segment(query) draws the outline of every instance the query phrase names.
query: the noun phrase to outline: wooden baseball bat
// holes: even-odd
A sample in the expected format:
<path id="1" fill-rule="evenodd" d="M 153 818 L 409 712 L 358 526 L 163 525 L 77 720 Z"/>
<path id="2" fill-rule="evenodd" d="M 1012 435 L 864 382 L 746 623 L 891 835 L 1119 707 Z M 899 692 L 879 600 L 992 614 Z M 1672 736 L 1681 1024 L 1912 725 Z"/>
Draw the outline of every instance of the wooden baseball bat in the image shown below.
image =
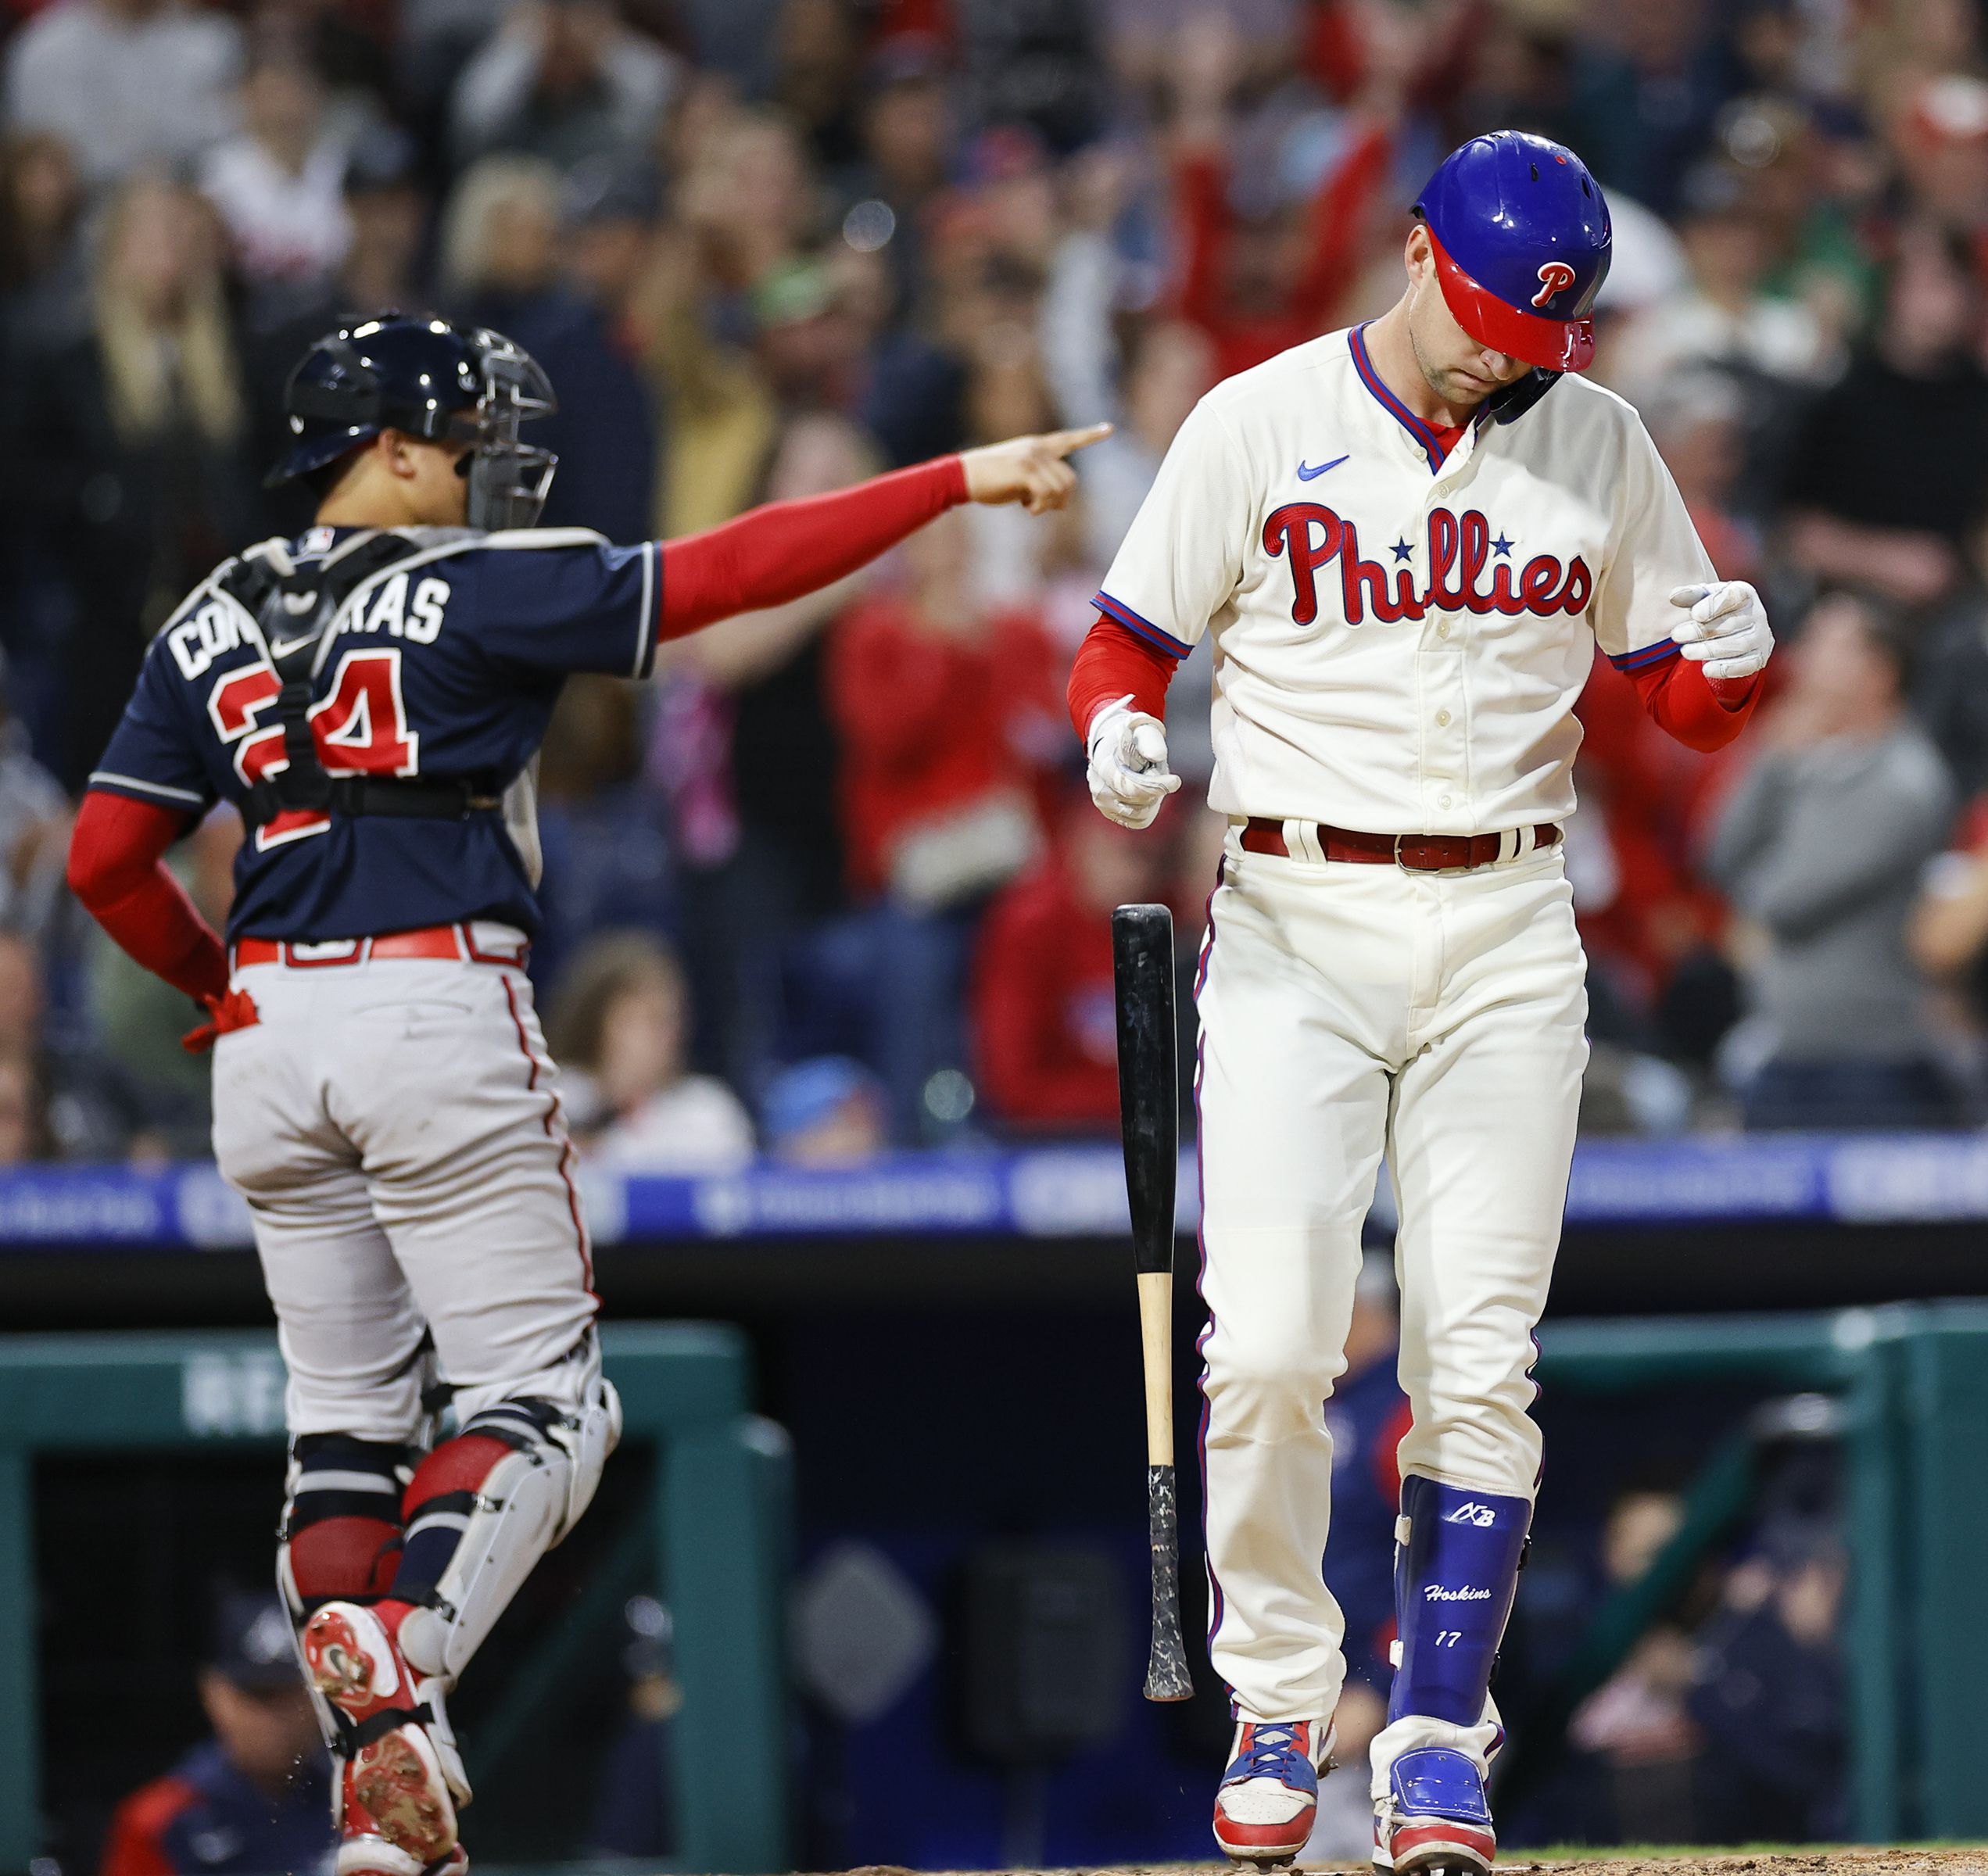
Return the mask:
<path id="1" fill-rule="evenodd" d="M 1124 1159 L 1137 1278 L 1147 1427 L 1148 1518 L 1151 1559 L 1151 1640 L 1144 1696 L 1155 1702 L 1180 1701 L 1192 1697 L 1180 1616 L 1177 1502 L 1173 1447 L 1171 1331 L 1179 1110 L 1172 916 L 1164 904 L 1132 904 L 1116 908 L 1112 920 L 1119 1077 Z"/>

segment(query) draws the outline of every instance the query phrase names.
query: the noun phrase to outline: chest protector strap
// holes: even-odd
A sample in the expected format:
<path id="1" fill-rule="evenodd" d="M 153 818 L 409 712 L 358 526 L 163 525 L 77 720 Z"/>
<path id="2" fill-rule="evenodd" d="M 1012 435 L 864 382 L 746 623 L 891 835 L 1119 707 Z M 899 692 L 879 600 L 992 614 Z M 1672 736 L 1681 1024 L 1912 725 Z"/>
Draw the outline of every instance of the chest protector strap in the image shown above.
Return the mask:
<path id="1" fill-rule="evenodd" d="M 283 733 L 286 765 L 252 786 L 244 813 L 249 826 L 261 826 L 287 811 L 460 820 L 501 806 L 501 791 L 491 777 L 410 778 L 370 775 L 331 777 L 322 767 L 309 720 L 317 681 L 328 650 L 327 635 L 346 600 L 366 581 L 421 550 L 419 544 L 389 532 L 359 535 L 327 560 L 302 568 L 292 564 L 278 543 L 243 556 L 221 580 L 221 586 L 255 618 L 279 688 L 274 707 Z"/>

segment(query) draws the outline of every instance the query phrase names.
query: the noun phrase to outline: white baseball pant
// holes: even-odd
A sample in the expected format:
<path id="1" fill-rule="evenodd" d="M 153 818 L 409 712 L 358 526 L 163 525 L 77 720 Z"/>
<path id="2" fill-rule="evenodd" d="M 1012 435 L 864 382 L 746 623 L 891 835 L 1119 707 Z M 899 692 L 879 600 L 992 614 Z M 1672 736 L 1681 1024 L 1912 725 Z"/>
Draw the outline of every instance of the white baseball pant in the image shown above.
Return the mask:
<path id="1" fill-rule="evenodd" d="M 1329 1717 L 1341 1691 L 1343 1618 L 1320 1573 L 1328 1529 L 1333 1452 L 1323 1406 L 1342 1369 L 1364 1218 L 1384 1151 L 1399 1202 L 1396 1269 L 1402 1289 L 1400 1374 L 1414 1417 L 1399 1454 L 1401 1468 L 1467 1488 L 1531 1498 L 1541 1461 L 1529 1370 L 1560 1228 L 1586 1053 L 1585 964 L 1558 847 L 1467 874 L 1414 874 L 1393 865 L 1312 862 L 1243 851 L 1232 829 L 1204 947 L 1200 983 L 1199 1135 L 1203 1183 L 1203 1454 L 1212 1659 L 1245 1719 Z"/>
<path id="2" fill-rule="evenodd" d="M 504 1398 L 539 1395 L 579 1411 L 590 1398 L 599 1370 L 589 1251 L 553 1069 L 536 1015 L 529 980 L 518 964 L 439 958 L 258 965 L 238 969 L 234 982 L 255 1000 L 260 1022 L 220 1036 L 213 1054 L 214 1150 L 222 1174 L 246 1197 L 288 1375 L 286 1412 L 292 1434 L 340 1431 L 381 1443 L 410 1441 L 422 1417 L 421 1340 L 432 1330 L 438 1369 L 464 1420 Z M 522 958 L 523 935 L 506 926 L 478 924 L 475 948 L 485 957 Z"/>

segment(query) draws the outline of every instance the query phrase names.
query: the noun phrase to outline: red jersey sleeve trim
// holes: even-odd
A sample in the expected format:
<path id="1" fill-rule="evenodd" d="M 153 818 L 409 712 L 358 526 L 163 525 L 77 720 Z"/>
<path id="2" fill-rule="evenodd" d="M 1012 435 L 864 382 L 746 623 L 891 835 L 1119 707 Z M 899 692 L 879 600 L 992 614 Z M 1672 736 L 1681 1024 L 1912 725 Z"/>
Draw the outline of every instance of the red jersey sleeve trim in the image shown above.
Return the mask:
<path id="1" fill-rule="evenodd" d="M 818 496 L 765 505 L 719 526 L 661 545 L 658 640 L 681 636 L 725 618 L 795 600 L 851 575 L 946 510 L 967 500 L 965 473 L 961 457 L 954 454 Z"/>
<path id="2" fill-rule="evenodd" d="M 1177 664 L 1175 655 L 1156 647 L 1112 614 L 1101 613 L 1078 650 L 1066 693 L 1072 721 L 1080 741 L 1087 743 L 1091 721 L 1101 706 L 1130 695 L 1134 709 L 1163 720 L 1167 689 Z"/>

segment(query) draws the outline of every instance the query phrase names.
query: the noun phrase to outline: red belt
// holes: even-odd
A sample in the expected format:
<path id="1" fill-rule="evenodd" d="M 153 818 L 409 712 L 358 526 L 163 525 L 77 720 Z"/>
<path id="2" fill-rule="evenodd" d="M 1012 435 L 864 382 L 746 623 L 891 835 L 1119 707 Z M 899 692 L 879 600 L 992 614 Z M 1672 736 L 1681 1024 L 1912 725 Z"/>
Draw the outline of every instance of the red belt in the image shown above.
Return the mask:
<path id="1" fill-rule="evenodd" d="M 232 948 L 231 968 L 274 963 L 293 968 L 331 968 L 381 959 L 450 960 L 521 967 L 528 947 L 521 943 L 509 950 L 489 952 L 478 947 L 471 925 L 466 922 L 426 927 L 374 936 L 313 943 L 275 940 L 250 936 L 236 940 Z"/>
<path id="2" fill-rule="evenodd" d="M 1524 850 L 1499 832 L 1467 836 L 1414 833 L 1390 836 L 1336 828 L 1321 824 L 1300 822 L 1315 837 L 1320 859 L 1357 864 L 1393 864 L 1416 872 L 1473 870 L 1517 857 Z M 1246 822 L 1240 840 L 1245 850 L 1285 857 L 1313 858 L 1309 853 L 1293 854 L 1285 834 L 1285 822 L 1253 816 Z M 1557 824 L 1546 823 L 1531 827 L 1531 851 L 1550 847 L 1560 842 L 1563 834 Z"/>

